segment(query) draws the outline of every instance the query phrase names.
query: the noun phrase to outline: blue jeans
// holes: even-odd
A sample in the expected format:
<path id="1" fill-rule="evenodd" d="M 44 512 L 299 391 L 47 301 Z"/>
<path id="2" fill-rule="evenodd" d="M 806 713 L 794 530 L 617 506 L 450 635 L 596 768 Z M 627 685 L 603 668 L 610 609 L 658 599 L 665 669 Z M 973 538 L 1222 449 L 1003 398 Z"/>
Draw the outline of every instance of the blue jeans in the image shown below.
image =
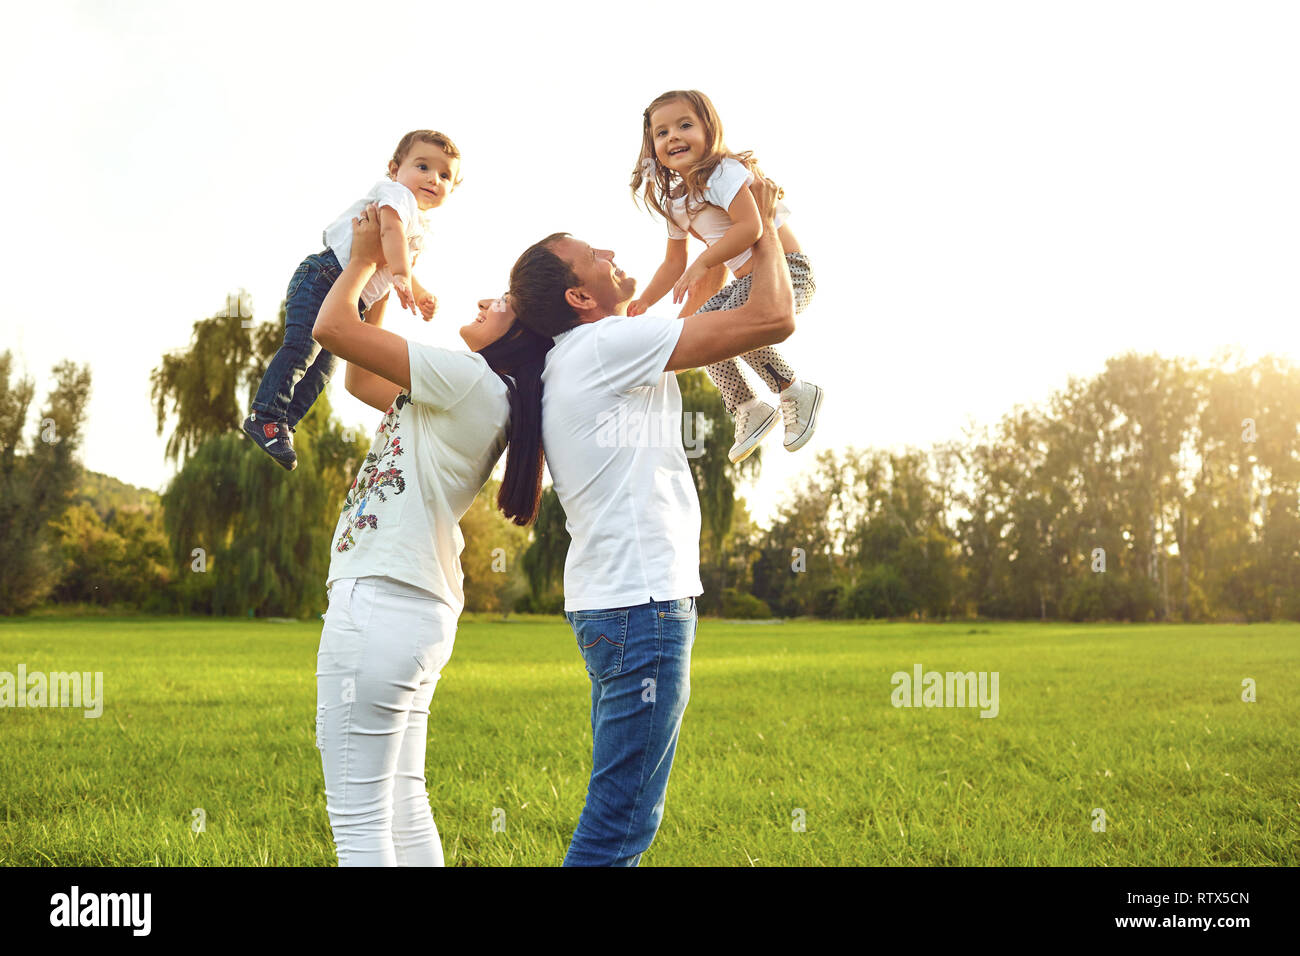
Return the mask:
<path id="1" fill-rule="evenodd" d="M 252 403 L 252 409 L 267 419 L 286 422 L 293 427 L 303 418 L 329 381 L 337 363 L 336 357 L 318 344 L 311 336 L 315 322 L 326 296 L 342 270 L 333 251 L 327 249 L 321 253 L 309 255 L 296 270 L 287 288 L 284 342 L 269 364 Z M 359 302 L 359 314 L 364 314 Z"/>
<path id="2" fill-rule="evenodd" d="M 697 627 L 696 601 L 691 597 L 615 609 L 565 612 L 576 637 L 592 686 L 593 769 L 583 809 L 564 861 L 565 866 L 637 866 L 642 853 L 650 846 L 662 820 L 668 779 L 689 694 L 690 655 Z"/>

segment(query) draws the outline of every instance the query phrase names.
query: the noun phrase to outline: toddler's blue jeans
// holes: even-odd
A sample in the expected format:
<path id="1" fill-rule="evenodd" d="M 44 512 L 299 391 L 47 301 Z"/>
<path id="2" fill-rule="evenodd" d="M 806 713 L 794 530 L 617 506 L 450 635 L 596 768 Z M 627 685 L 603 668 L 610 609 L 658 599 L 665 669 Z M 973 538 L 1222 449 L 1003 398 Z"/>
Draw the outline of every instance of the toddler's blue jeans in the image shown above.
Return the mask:
<path id="1" fill-rule="evenodd" d="M 295 426 L 305 415 L 330 380 L 337 363 L 336 357 L 317 343 L 312 336 L 313 327 L 326 296 L 342 270 L 334 252 L 328 249 L 321 253 L 309 255 L 296 270 L 287 288 L 284 342 L 269 364 L 252 403 L 252 408 L 261 417 Z M 358 302 L 359 315 L 365 313 Z"/>

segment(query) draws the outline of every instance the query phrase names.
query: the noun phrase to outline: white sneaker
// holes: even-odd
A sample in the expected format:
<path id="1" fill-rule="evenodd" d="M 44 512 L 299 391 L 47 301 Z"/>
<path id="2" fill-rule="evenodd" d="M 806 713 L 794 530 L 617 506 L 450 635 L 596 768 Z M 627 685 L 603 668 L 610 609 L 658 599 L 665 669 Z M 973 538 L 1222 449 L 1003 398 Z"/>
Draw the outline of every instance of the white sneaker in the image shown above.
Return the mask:
<path id="1" fill-rule="evenodd" d="M 822 401 L 823 389 L 810 383 L 805 383 L 796 379 L 781 395 L 780 405 L 784 423 L 785 435 L 783 444 L 786 450 L 793 452 L 804 446 L 811 438 L 815 431 L 817 414 Z"/>
<path id="2" fill-rule="evenodd" d="M 736 440 L 728 454 L 729 460 L 733 463 L 739 463 L 749 456 L 763 439 L 777 424 L 777 413 L 775 408 L 757 399 L 753 399 L 736 410 L 735 429 Z"/>

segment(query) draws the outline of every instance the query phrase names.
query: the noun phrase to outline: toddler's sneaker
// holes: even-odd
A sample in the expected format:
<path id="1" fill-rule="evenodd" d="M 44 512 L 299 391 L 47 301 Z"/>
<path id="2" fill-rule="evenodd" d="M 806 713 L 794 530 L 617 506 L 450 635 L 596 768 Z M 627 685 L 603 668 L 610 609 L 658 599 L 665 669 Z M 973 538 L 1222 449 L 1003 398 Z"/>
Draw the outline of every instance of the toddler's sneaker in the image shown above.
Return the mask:
<path id="1" fill-rule="evenodd" d="M 735 433 L 736 439 L 728 454 L 729 460 L 733 463 L 739 463 L 749 456 L 763 439 L 777 424 L 777 410 L 766 403 L 754 398 L 737 408 L 735 415 Z"/>
<path id="2" fill-rule="evenodd" d="M 292 443 L 292 432 L 287 421 L 274 422 L 260 417 L 253 411 L 243 423 L 242 429 L 257 445 L 265 451 L 278 463 L 287 470 L 292 471 L 297 467 L 297 459 Z"/>
<path id="3" fill-rule="evenodd" d="M 783 418 L 785 435 L 783 444 L 786 450 L 793 452 L 801 448 L 811 439 L 816 427 L 816 419 L 822 399 L 823 390 L 816 385 L 802 382 L 796 378 L 781 394 L 780 406 Z"/>

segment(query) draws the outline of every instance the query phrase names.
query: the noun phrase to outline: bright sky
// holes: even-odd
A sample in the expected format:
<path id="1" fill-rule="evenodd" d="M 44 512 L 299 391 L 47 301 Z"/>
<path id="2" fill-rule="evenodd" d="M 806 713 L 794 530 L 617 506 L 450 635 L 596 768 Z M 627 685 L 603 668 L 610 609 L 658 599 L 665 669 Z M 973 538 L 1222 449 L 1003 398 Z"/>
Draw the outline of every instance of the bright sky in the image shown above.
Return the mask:
<path id="1" fill-rule="evenodd" d="M 87 467 L 160 490 L 170 478 L 149 399 L 149 374 L 164 350 L 186 346 L 192 323 L 221 309 L 230 290 L 247 287 L 260 319 L 273 319 L 295 265 L 320 247 L 320 230 L 380 176 L 400 134 L 424 126 L 446 131 L 462 149 L 464 184 L 432 218 L 432 236 L 416 272 L 441 301 L 434 323 L 393 315 L 387 326 L 409 337 L 454 348 L 478 297 L 500 293 L 515 256 L 539 237 L 561 229 L 617 253 L 617 264 L 647 284 L 662 257 L 666 227 L 633 205 L 628 189 L 644 106 L 666 88 L 701 88 L 715 101 L 731 148 L 754 150 L 766 171 L 785 187 L 794 227 L 818 274 L 817 297 L 782 350 L 800 375 L 827 390 L 817 437 L 793 456 L 770 436 L 762 479 L 745 493 L 761 519 L 820 450 L 848 446 L 920 446 L 957 436 L 968 418 L 985 424 L 1132 349 L 1207 358 L 1224 344 L 1300 360 L 1300 258 L 1300 7 L 1290 3 L 1122 2 L 691 3 L 384 4 L 382 21 L 363 3 L 114 4 L 64 1 L 9 8 L 0 83 L 5 129 L 0 175 L 11 209 L 0 244 L 12 292 L 0 336 L 45 395 L 51 366 L 65 358 L 92 364 L 93 396 L 83 456 Z M 377 414 L 346 394 L 339 375 L 330 393 L 345 424 L 374 427 Z M 669 297 L 652 314 L 675 314 Z"/>

